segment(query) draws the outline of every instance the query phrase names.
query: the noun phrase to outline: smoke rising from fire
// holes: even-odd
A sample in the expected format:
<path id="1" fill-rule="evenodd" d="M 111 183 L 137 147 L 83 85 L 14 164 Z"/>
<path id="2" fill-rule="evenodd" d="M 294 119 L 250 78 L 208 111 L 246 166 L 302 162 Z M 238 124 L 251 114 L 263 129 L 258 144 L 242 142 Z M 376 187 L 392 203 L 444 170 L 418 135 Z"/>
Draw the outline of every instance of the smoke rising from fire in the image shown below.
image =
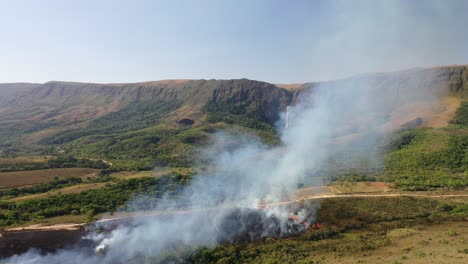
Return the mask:
<path id="1" fill-rule="evenodd" d="M 108 234 L 94 233 L 89 235 L 106 253 L 98 257 L 93 250 L 78 248 L 61 250 L 56 253 L 42 256 L 35 250 L 0 262 L 5 263 L 124 263 L 142 256 L 159 256 L 164 252 L 182 247 L 209 246 L 238 239 L 254 240 L 269 236 L 288 235 L 288 210 L 278 207 L 260 211 L 255 209 L 262 203 L 273 204 L 285 199 L 294 199 L 294 193 L 299 183 L 314 185 L 322 184 L 330 172 L 330 165 L 343 170 L 360 167 L 377 168 L 381 166 L 382 158 L 380 149 L 389 133 L 410 121 L 404 118 L 406 106 L 420 102 L 427 104 L 437 104 L 440 90 L 428 84 L 439 82 L 438 76 L 434 76 L 432 70 L 424 74 L 386 74 L 360 77 L 312 85 L 303 91 L 289 109 L 288 129 L 284 129 L 284 114 L 277 125 L 282 141 L 282 146 L 270 147 L 255 139 L 225 132 L 217 133 L 212 144 L 205 152 L 204 160 L 210 172 L 194 176 L 191 183 L 180 196 L 189 203 L 182 213 L 164 217 L 135 219 L 130 225 L 118 227 Z M 341 44 L 347 41 L 342 36 L 352 38 L 368 32 L 351 29 L 331 41 L 335 44 L 331 48 L 341 51 Z M 178 210 L 176 201 L 167 198 L 153 210 Z M 314 220 L 315 207 L 306 212 L 302 211 L 299 216 L 310 222 Z M 399 22 L 393 26 L 405 27 L 398 18 L 398 11 L 392 8 L 392 18 Z M 365 52 L 362 48 L 351 45 L 348 49 L 350 54 Z M 430 33 L 423 32 L 421 38 L 433 39 Z M 362 38 L 364 47 L 375 45 Z M 338 53 L 324 52 L 320 57 Z M 429 51 L 438 51 L 441 47 L 432 47 Z M 413 65 L 418 61 L 410 60 Z M 391 32 L 398 32 L 397 27 Z"/>
<path id="2" fill-rule="evenodd" d="M 270 147 L 253 138 L 225 132 L 217 133 L 211 146 L 205 150 L 203 159 L 211 169 L 206 173 L 194 176 L 189 186 L 179 196 L 187 203 L 181 212 L 167 216 L 135 218 L 131 224 L 117 227 L 109 233 L 92 233 L 88 236 L 98 244 L 98 250 L 106 253 L 98 257 L 94 251 L 81 249 L 65 250 L 46 256 L 40 256 L 34 251 L 10 258 L 6 263 L 63 263 L 66 258 L 66 263 L 121 263 L 146 256 L 158 257 L 163 253 L 171 250 L 196 246 L 210 246 L 219 243 L 261 239 L 270 236 L 279 237 L 303 231 L 287 217 L 292 213 L 285 207 L 273 206 L 269 209 L 258 210 L 258 206 L 263 203 L 274 204 L 283 200 L 295 199 L 294 193 L 299 183 L 314 185 L 322 184 L 331 160 L 343 156 L 340 162 L 333 164 L 343 170 L 354 168 L 364 160 L 366 165 L 378 167 L 380 163 L 378 146 L 384 145 L 386 136 L 396 127 L 391 121 L 395 110 L 417 101 L 436 102 L 436 98 L 426 84 L 435 80 L 420 80 L 421 76 L 408 77 L 368 76 L 314 85 L 304 91 L 289 109 L 289 126 L 284 130 L 284 115 L 277 125 L 283 142 L 281 146 Z M 168 198 L 157 206 L 153 210 L 179 210 L 177 202 Z M 314 221 L 315 207 L 297 214 L 309 223 Z M 408 88 L 411 92 L 403 93 Z"/>

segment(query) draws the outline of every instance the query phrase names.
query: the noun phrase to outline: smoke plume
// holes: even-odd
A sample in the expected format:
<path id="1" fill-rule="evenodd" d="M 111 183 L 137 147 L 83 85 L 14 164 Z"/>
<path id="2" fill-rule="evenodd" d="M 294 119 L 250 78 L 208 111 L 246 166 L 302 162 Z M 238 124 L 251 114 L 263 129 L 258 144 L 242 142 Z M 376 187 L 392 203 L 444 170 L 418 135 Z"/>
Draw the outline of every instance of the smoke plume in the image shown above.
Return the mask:
<path id="1" fill-rule="evenodd" d="M 53 254 L 43 255 L 34 250 L 0 261 L 6 263 L 126 263 L 150 256 L 157 258 L 175 250 L 184 249 L 188 251 L 197 246 L 210 246 L 221 243 L 261 239 L 267 237 L 281 237 L 301 232 L 301 226 L 288 216 L 294 214 L 310 223 L 314 221 L 315 207 L 302 211 L 280 206 L 273 206 L 259 211 L 260 204 L 273 204 L 286 200 L 295 200 L 294 193 L 299 184 L 321 185 L 333 171 L 331 167 L 346 170 L 352 168 L 381 168 L 382 154 L 379 147 L 383 145 L 390 132 L 413 120 L 405 118 L 409 112 L 417 117 L 418 113 L 412 112 L 408 106 L 420 103 L 438 105 L 439 91 L 429 84 L 438 82 L 430 71 L 423 75 L 410 73 L 365 75 L 354 78 L 308 85 L 304 90 L 298 91 L 296 99 L 289 108 L 287 130 L 284 112 L 277 125 L 283 144 L 273 147 L 263 144 L 260 140 L 226 132 L 217 133 L 210 147 L 205 150 L 203 159 L 210 171 L 194 176 L 190 184 L 179 197 L 185 202 L 184 208 L 178 208 L 177 201 L 167 198 L 155 207 L 154 211 L 178 211 L 176 213 L 155 217 L 139 217 L 106 233 L 91 232 L 87 238 L 95 244 L 97 250 L 79 247 L 61 250 Z M 373 53 L 384 54 L 375 43 L 375 39 L 393 44 L 392 48 L 398 49 L 405 44 L 398 32 L 409 24 L 413 27 L 418 28 L 409 17 L 401 20 L 399 7 L 386 2 L 384 7 L 391 11 L 384 16 L 385 21 L 390 20 L 392 40 L 387 38 L 384 31 L 375 28 L 372 21 L 357 20 L 360 24 L 354 24 L 323 40 L 324 45 L 314 50 L 313 55 L 325 63 L 333 54 L 332 66 L 337 68 L 341 55 L 350 57 L 360 71 L 380 65 Z M 409 56 L 414 50 L 418 51 L 417 58 L 428 58 L 439 51 L 440 40 L 433 42 L 432 32 L 425 27 L 417 34 L 418 40 L 409 44 L 434 43 L 422 49 L 418 47 L 403 48 L 407 61 L 402 65 L 420 65 L 422 61 Z M 401 67 L 399 57 L 391 63 L 392 68 Z M 360 58 L 365 58 L 367 67 L 358 67 Z M 345 21 L 355 21 L 345 13 L 341 18 Z M 359 14 L 373 11 L 352 9 Z M 343 53 L 342 44 L 347 44 L 348 53 Z"/>
<path id="2" fill-rule="evenodd" d="M 317 185 L 322 184 L 331 161 L 342 169 L 354 168 L 365 161 L 365 166 L 380 167 L 379 148 L 385 141 L 386 136 L 396 127 L 392 122 L 395 110 L 411 103 L 436 101 L 436 97 L 427 88 L 427 83 L 434 80 L 419 80 L 420 76 L 413 77 L 393 77 L 374 75 L 312 85 L 303 90 L 294 104 L 289 107 L 288 128 L 284 129 L 285 113 L 277 125 L 283 144 L 275 147 L 267 146 L 257 139 L 224 132 L 217 133 L 211 146 L 206 149 L 204 159 L 210 168 L 209 173 L 194 176 L 189 186 L 184 189 L 179 199 L 185 201 L 183 209 L 177 207 L 177 201 L 167 198 L 152 210 L 159 211 L 169 211 L 180 210 L 176 213 L 155 217 L 139 217 L 108 232 L 89 234 L 88 238 L 96 243 L 96 251 L 78 248 L 64 250 L 44 256 L 32 251 L 8 259 L 3 263 L 63 263 L 65 259 L 67 263 L 121 263 L 149 256 L 158 257 L 172 250 L 184 248 L 189 250 L 195 246 L 210 246 L 220 243 L 256 240 L 267 237 L 279 237 L 297 234 L 305 228 L 297 223 L 304 220 L 308 223 L 314 222 L 315 208 L 300 212 L 273 204 L 286 200 L 295 200 L 294 193 L 299 184 Z M 259 204 L 272 204 L 269 209 L 258 210 Z M 291 220 L 290 214 L 299 214 L 299 220 Z M 401 93 L 411 85 L 411 92 Z"/>

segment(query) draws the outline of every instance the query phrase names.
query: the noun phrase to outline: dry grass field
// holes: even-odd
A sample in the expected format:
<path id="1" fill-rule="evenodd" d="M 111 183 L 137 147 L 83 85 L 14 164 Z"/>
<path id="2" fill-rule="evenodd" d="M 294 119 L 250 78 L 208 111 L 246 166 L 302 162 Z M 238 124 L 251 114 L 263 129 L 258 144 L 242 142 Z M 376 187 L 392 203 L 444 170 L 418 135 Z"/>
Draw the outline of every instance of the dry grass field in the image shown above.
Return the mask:
<path id="1" fill-rule="evenodd" d="M 0 172 L 0 189 L 23 187 L 32 185 L 51 181 L 57 178 L 61 179 L 69 177 L 81 177 L 79 178 L 93 177 L 97 175 L 98 170 L 94 169 L 84 168 L 61 168 L 57 169 L 52 169 L 36 170 L 28 171 L 6 172 Z"/>
<path id="2" fill-rule="evenodd" d="M 13 225 L 9 228 L 18 229 L 31 229 L 35 227 L 33 226 L 53 226 L 58 229 L 62 230 L 67 228 L 63 228 L 64 225 L 71 225 L 71 224 L 75 225 L 82 224 L 87 222 L 87 217 L 84 215 L 64 215 L 66 216 L 61 216 L 53 217 L 41 220 L 42 221 L 31 221 L 26 223 L 22 225 Z"/>
<path id="3" fill-rule="evenodd" d="M 328 187 L 336 194 L 345 193 L 375 193 L 386 192 L 391 191 L 391 190 L 388 184 L 383 182 L 337 182 Z"/>
<path id="4" fill-rule="evenodd" d="M 401 228 L 390 231 L 387 236 L 389 239 L 389 245 L 371 251 L 361 252 L 344 252 L 323 254 L 319 252 L 315 252 L 322 263 L 388 263 L 394 264 L 413 263 L 417 264 L 436 263 L 457 264 L 468 263 L 468 222 L 448 222 L 440 225 L 434 225 L 412 228 Z M 346 234 L 344 238 L 340 239 L 337 243 L 353 243 L 357 238 L 358 234 Z"/>
<path id="5" fill-rule="evenodd" d="M 193 169 L 189 168 L 172 168 L 168 167 L 166 168 L 162 168 L 156 169 L 152 171 L 125 171 L 113 173 L 112 174 L 111 176 L 120 179 L 128 179 L 146 177 L 158 177 L 172 173 L 178 173 L 184 175 L 188 175 L 193 173 Z"/>
<path id="6" fill-rule="evenodd" d="M 21 196 L 17 197 L 8 200 L 6 201 L 12 202 L 16 202 L 35 199 L 42 198 L 49 196 L 61 194 L 74 193 L 79 193 L 83 191 L 100 188 L 105 186 L 108 183 L 89 183 L 87 184 L 80 184 L 67 187 L 61 189 L 53 190 L 48 192 L 35 194 Z"/>
<path id="7" fill-rule="evenodd" d="M 52 158 L 52 156 L 28 156 L 30 157 L 25 157 L 7 158 L 0 158 L 0 164 L 4 164 L 23 163 L 27 163 L 36 162 L 40 163 L 43 162 L 47 162 L 48 159 Z"/>

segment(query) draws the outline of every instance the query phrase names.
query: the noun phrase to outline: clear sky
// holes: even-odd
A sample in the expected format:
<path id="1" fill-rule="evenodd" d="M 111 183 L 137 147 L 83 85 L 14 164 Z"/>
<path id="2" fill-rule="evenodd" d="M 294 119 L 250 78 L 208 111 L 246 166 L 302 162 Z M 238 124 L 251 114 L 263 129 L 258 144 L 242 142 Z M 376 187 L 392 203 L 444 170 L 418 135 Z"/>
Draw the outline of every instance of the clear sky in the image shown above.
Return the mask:
<path id="1" fill-rule="evenodd" d="M 210 79 L 247 78 L 279 83 L 289 83 L 333 79 L 364 72 L 387 71 L 424 66 L 468 63 L 468 1 L 460 0 L 345 0 L 341 1 L 297 0 L 172 0 L 161 1 L 126 0 L 0 0 L 0 82 L 43 82 L 54 80 L 94 82 L 127 82 L 185 78 L 198 79 Z"/>

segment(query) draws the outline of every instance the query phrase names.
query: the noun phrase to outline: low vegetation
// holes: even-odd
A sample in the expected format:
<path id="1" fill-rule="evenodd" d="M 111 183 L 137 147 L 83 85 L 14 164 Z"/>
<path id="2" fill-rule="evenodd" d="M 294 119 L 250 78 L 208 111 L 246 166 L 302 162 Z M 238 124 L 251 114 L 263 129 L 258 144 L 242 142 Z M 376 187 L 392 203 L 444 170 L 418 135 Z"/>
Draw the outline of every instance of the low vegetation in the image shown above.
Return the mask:
<path id="1" fill-rule="evenodd" d="M 48 159 L 46 158 L 42 161 L 25 161 L 19 158 L 17 162 L 12 161 L 11 159 L 7 162 L 0 162 L 0 172 L 26 171 L 29 170 L 38 170 L 58 168 L 87 168 L 104 169 L 109 168 L 109 164 L 108 164 L 101 160 L 94 160 L 83 158 L 76 158 L 69 156 L 63 156 L 61 157 L 50 158 Z"/>
<path id="2" fill-rule="evenodd" d="M 126 180 L 113 179 L 103 188 L 87 190 L 79 193 L 67 193 L 49 196 L 36 199 L 14 202 L 0 201 L 0 227 L 34 221 L 42 221 L 47 218 L 69 215 L 85 215 L 90 219 L 98 213 L 113 212 L 119 208 L 122 210 L 140 210 L 154 208 L 164 196 L 176 198 L 183 188 L 190 180 L 190 176 L 173 173 L 159 177 L 146 177 L 134 178 Z M 7 194 L 27 193 L 42 188 L 55 187 L 61 184 L 61 180 L 49 185 L 41 185 L 24 190 L 26 191 L 19 190 L 6 193 Z M 151 197 L 151 199 L 138 199 L 139 203 L 126 204 L 129 200 L 138 196 Z"/>
<path id="3" fill-rule="evenodd" d="M 465 203 L 440 200 L 400 197 L 396 198 L 372 198 L 328 199 L 323 201 L 317 213 L 317 220 L 323 228 L 311 230 L 298 236 L 284 239 L 276 239 L 268 238 L 258 242 L 250 243 L 231 244 L 200 248 L 193 253 L 185 248 L 175 249 L 159 257 L 147 257 L 147 263 L 181 262 L 200 263 L 340 263 L 340 259 L 347 258 L 355 261 L 374 255 L 376 251 L 383 255 L 378 257 L 388 257 L 393 255 L 379 252 L 394 246 L 424 232 L 424 239 L 431 239 L 423 230 L 438 230 L 445 227 L 445 231 L 440 232 L 446 237 L 452 237 L 458 243 L 451 246 L 450 254 L 454 254 L 452 263 L 458 263 L 457 255 L 463 257 L 465 244 L 458 242 L 462 238 L 451 235 L 449 227 L 458 227 L 455 233 L 461 232 L 459 223 L 468 216 L 468 209 Z M 419 249 L 428 246 L 429 242 L 421 238 L 417 244 L 409 243 L 412 248 L 399 254 L 392 254 L 402 260 L 400 256 L 426 258 Z M 439 241 L 430 241 L 435 244 L 440 247 Z M 398 245 L 401 251 L 405 246 Z M 376 263 L 371 257 L 370 263 Z M 442 257 L 443 250 L 438 257 Z M 426 256 L 431 258 L 435 256 Z"/>
<path id="4" fill-rule="evenodd" d="M 442 130 L 428 129 L 415 129 L 401 133 L 391 144 L 392 150 L 388 154 L 386 160 L 384 173 L 385 179 L 395 184 L 395 186 L 404 190 L 415 191 L 427 190 L 437 188 L 463 189 L 468 186 L 468 136 L 454 132 L 451 127 Z"/>
<path id="5" fill-rule="evenodd" d="M 280 142 L 276 129 L 273 125 L 269 124 L 267 118 L 264 117 L 263 114 L 250 105 L 248 110 L 246 105 L 232 105 L 216 103 L 210 100 L 203 109 L 207 116 L 206 118 L 208 122 L 215 123 L 222 122 L 227 124 L 236 125 L 256 130 L 258 130 L 260 136 L 264 142 L 273 145 L 279 144 Z"/>
<path id="6" fill-rule="evenodd" d="M 58 168 L 54 169 L 34 170 L 25 171 L 5 172 L 0 172 L 0 189 L 4 190 L 12 188 L 20 188 L 29 187 L 36 184 L 51 182 L 58 179 L 64 179 L 72 177 L 87 178 L 96 176 L 99 172 L 99 170 L 87 168 Z"/>
<path id="7" fill-rule="evenodd" d="M 34 194 L 47 192 L 51 190 L 58 189 L 78 184 L 82 183 L 83 181 L 81 178 L 73 177 L 63 179 L 55 178 L 52 182 L 41 183 L 30 187 L 20 188 L 22 189 L 14 188 L 0 191 L 0 199 L 13 198 L 18 196 L 25 195 Z"/>
<path id="8" fill-rule="evenodd" d="M 455 117 L 452 121 L 451 123 L 454 124 L 464 126 L 468 126 L 468 102 L 463 102 L 457 111 Z"/>
<path id="9" fill-rule="evenodd" d="M 410 191 L 415 191 L 428 190 L 438 188 L 463 189 L 468 186 L 468 103 L 464 102 L 457 111 L 451 125 L 447 127 L 438 129 L 426 128 L 416 128 L 399 132 L 394 137 L 387 148 L 388 152 L 383 175 L 386 180 L 394 183 L 397 188 Z"/>

